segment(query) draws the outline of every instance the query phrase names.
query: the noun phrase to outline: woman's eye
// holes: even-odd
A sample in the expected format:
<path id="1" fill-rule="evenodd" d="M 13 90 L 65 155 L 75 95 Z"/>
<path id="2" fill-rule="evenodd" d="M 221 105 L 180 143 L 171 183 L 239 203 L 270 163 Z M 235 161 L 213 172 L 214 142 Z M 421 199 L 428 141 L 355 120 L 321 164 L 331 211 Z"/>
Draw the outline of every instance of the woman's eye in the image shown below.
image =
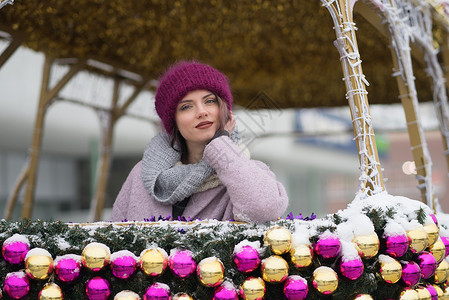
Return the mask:
<path id="1" fill-rule="evenodd" d="M 181 106 L 180 110 L 182 111 L 187 109 L 190 108 L 190 105 L 183 105 L 185 106 Z"/>
<path id="2" fill-rule="evenodd" d="M 216 99 L 214 98 L 209 98 L 211 99 L 207 99 L 206 102 L 207 103 L 215 103 L 216 101 Z"/>

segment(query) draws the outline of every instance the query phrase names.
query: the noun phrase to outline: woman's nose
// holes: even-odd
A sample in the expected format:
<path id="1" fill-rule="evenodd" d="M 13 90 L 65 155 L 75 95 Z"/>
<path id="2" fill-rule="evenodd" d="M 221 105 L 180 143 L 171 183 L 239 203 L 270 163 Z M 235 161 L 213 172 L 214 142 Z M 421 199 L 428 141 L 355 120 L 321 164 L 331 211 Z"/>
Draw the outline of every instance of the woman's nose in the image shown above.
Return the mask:
<path id="1" fill-rule="evenodd" d="M 198 106 L 197 112 L 197 116 L 200 117 L 208 116 L 207 115 L 207 111 L 204 106 L 200 105 L 201 106 Z"/>

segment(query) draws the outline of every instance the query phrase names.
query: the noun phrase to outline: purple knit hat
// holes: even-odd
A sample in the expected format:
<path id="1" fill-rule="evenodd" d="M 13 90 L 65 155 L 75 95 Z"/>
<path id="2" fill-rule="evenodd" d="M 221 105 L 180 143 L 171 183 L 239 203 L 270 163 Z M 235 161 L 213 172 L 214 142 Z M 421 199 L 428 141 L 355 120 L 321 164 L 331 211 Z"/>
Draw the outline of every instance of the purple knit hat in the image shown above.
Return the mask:
<path id="1" fill-rule="evenodd" d="M 218 96 L 226 103 L 229 110 L 231 109 L 233 100 L 228 80 L 226 76 L 219 71 L 208 65 L 193 61 L 182 61 L 170 67 L 159 79 L 160 84 L 156 91 L 155 100 L 156 111 L 161 120 L 167 133 L 171 134 L 175 121 L 175 112 L 178 104 L 186 94 L 192 91 L 203 89 L 212 92 Z"/>

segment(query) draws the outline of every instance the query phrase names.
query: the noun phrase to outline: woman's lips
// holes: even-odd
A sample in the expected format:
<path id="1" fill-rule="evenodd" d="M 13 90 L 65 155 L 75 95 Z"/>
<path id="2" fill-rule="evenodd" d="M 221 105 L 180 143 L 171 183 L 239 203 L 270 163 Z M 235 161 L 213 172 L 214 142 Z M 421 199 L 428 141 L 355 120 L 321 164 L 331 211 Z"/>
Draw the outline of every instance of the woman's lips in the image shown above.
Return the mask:
<path id="1" fill-rule="evenodd" d="M 214 124 L 211 122 L 202 122 L 198 124 L 195 128 L 200 129 L 205 129 L 209 128 Z"/>

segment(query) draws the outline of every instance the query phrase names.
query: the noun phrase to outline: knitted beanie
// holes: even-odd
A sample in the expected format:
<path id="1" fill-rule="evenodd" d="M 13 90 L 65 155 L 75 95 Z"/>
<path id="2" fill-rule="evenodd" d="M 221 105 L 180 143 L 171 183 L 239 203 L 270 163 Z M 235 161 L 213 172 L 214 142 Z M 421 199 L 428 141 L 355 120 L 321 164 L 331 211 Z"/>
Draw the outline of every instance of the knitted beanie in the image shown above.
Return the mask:
<path id="1" fill-rule="evenodd" d="M 226 76 L 219 71 L 208 65 L 193 61 L 182 61 L 171 66 L 160 78 L 155 97 L 155 105 L 156 111 L 162 122 L 167 133 L 171 134 L 175 121 L 175 114 L 177 106 L 184 96 L 192 91 L 199 90 L 207 90 L 217 95 L 226 103 L 229 110 L 231 109 L 233 100 L 228 81 Z"/>

